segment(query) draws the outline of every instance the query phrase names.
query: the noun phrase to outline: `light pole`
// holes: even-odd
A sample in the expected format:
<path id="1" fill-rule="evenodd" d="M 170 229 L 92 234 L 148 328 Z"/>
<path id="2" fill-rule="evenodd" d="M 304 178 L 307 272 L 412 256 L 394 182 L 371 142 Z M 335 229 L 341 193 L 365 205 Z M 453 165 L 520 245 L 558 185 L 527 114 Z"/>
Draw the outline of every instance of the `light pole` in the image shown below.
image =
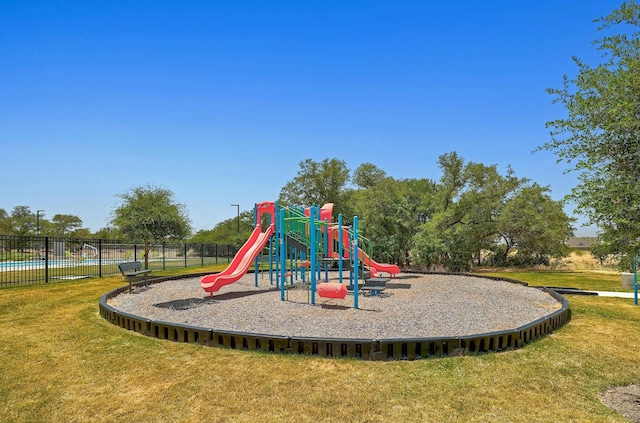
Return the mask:
<path id="1" fill-rule="evenodd" d="M 237 232 L 239 235 L 240 221 L 239 208 L 239 204 L 232 204 L 229 206 L 236 207 L 237 207 Z"/>
<path id="2" fill-rule="evenodd" d="M 36 236 L 39 236 L 40 234 L 40 218 L 41 212 L 43 212 L 46 210 L 37 210 L 36 221 Z M 44 213 L 43 214 L 44 216 Z"/>

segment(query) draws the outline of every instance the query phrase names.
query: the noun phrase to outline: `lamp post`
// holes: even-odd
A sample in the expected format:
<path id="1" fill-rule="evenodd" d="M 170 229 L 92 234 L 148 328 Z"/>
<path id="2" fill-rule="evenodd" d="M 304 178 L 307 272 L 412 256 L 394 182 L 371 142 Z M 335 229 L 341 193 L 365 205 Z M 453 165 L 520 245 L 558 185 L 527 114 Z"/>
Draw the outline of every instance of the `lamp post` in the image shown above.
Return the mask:
<path id="1" fill-rule="evenodd" d="M 232 204 L 229 206 L 236 207 L 237 209 L 237 232 L 239 235 L 240 221 L 239 208 L 239 204 Z"/>
<path id="2" fill-rule="evenodd" d="M 36 221 L 36 236 L 39 236 L 40 234 L 40 218 L 41 212 L 43 212 L 46 210 L 37 210 Z M 44 216 L 44 213 L 43 214 Z"/>

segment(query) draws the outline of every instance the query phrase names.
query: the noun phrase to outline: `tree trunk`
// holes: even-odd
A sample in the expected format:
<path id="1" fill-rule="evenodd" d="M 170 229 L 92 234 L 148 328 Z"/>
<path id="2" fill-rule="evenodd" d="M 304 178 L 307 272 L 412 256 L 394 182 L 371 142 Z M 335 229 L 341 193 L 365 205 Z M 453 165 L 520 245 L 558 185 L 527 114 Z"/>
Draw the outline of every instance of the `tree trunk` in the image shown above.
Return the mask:
<path id="1" fill-rule="evenodd" d="M 144 269 L 149 269 L 148 264 L 149 248 L 149 244 L 148 239 L 145 239 L 144 242 Z"/>

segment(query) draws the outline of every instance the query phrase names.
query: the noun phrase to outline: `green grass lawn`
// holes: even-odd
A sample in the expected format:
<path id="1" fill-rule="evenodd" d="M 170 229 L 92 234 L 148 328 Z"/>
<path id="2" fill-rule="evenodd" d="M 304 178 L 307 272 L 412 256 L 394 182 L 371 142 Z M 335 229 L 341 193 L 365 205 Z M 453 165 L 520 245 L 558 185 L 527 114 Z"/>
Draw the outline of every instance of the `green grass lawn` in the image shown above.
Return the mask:
<path id="1" fill-rule="evenodd" d="M 511 278 L 526 282 L 531 286 L 547 286 L 573 288 L 585 290 L 597 291 L 632 292 L 622 288 L 621 273 L 584 272 L 586 271 L 576 272 L 565 271 L 557 272 L 551 271 L 529 272 L 513 272 L 484 272 L 478 273 L 479 275 L 498 276 Z"/>
<path id="2" fill-rule="evenodd" d="M 569 299 L 573 319 L 554 333 L 518 350 L 503 353 L 401 362 L 373 362 L 351 359 L 332 359 L 220 349 L 148 338 L 107 323 L 97 314 L 100 295 L 125 283 L 121 277 L 62 282 L 46 285 L 0 288 L 0 421 L 23 422 L 147 421 L 242 421 L 439 422 L 445 421 L 538 422 L 622 422 L 626 420 L 599 402 L 598 394 L 611 386 L 640 383 L 640 309 L 627 299 L 576 296 Z M 614 280 L 599 274 L 541 273 L 511 273 L 507 275 L 534 284 L 613 290 Z M 189 269 L 196 274 L 204 269 Z"/>

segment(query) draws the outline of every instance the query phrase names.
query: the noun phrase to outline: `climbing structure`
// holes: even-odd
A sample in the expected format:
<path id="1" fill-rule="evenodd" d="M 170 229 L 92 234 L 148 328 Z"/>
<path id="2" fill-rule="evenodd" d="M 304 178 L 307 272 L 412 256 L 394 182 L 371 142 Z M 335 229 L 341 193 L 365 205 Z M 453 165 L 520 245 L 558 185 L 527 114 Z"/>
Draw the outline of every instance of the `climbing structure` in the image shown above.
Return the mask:
<path id="1" fill-rule="evenodd" d="M 358 281 L 361 276 L 365 279 L 370 275 L 377 276 L 378 272 L 386 272 L 393 276 L 400 271 L 396 265 L 380 264 L 371 259 L 372 243 L 358 234 L 358 217 L 354 217 L 352 227 L 342 225 L 342 215 L 338 215 L 338 222 L 332 222 L 333 204 L 329 203 L 321 207 L 281 207 L 275 202 L 263 202 L 255 205 L 255 227 L 250 237 L 240 249 L 224 272 L 205 276 L 201 280 L 201 287 L 212 295 L 225 285 L 235 282 L 247 273 L 253 263 L 254 269 L 260 269 L 260 263 L 268 259 L 270 280 L 280 289 L 282 301 L 286 299 L 287 284 L 292 285 L 296 279 L 308 284 L 310 304 L 315 304 L 316 293 L 319 297 L 344 298 L 350 290 L 354 295 L 354 307 L 358 309 Z M 329 266 L 337 263 L 339 274 L 338 282 L 329 282 Z M 343 270 L 349 270 L 349 284 L 343 279 Z M 258 285 L 258 274 L 256 270 L 256 285 Z M 325 276 L 322 283 L 322 272 Z"/>

